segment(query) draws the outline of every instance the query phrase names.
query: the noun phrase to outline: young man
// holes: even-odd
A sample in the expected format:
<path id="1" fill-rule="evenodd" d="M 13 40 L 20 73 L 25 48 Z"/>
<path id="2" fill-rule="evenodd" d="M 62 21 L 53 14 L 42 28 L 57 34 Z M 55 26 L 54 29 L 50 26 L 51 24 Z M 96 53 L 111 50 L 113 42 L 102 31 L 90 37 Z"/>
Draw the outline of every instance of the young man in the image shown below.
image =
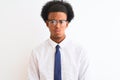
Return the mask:
<path id="1" fill-rule="evenodd" d="M 91 80 L 89 79 L 88 70 L 88 61 L 85 53 L 83 53 L 83 49 L 80 47 L 75 45 L 70 41 L 67 38 L 65 34 L 65 30 L 67 29 L 68 25 L 73 18 L 74 17 L 74 13 L 70 4 L 66 2 L 56 1 L 50 1 L 45 4 L 42 9 L 41 15 L 47 26 L 50 32 L 50 38 L 42 43 L 36 48 L 33 51 L 31 55 L 30 60 L 28 72 L 28 76 L 29 80 Z"/>

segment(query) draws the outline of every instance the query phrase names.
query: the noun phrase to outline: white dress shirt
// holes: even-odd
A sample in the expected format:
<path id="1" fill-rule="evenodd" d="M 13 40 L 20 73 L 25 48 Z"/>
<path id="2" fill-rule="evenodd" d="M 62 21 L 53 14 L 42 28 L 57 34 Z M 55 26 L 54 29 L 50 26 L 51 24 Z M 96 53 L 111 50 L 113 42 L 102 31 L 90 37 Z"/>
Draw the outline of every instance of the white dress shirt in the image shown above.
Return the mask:
<path id="1" fill-rule="evenodd" d="M 62 80 L 91 80 L 90 77 L 89 71 L 88 69 L 89 65 L 88 60 L 86 53 L 84 53 L 84 51 L 81 47 L 74 45 L 70 40 L 69 42 L 67 38 L 66 38 L 58 45 L 60 45 L 61 61 L 61 66 Z M 55 48 L 57 44 L 58 43 L 56 43 L 50 39 L 46 40 L 46 41 L 42 43 L 32 51 L 32 55 L 31 53 L 30 59 L 28 71 L 28 80 L 54 80 L 54 62 L 55 52 Z"/>

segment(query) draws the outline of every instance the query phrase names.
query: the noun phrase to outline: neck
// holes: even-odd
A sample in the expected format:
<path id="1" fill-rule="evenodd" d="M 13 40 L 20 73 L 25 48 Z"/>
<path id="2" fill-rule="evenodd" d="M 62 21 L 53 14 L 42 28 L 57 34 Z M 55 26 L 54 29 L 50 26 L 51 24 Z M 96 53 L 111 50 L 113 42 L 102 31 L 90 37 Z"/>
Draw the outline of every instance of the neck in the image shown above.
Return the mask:
<path id="1" fill-rule="evenodd" d="M 63 37 L 55 37 L 51 36 L 50 38 L 57 43 L 58 43 L 62 42 L 65 38 L 65 36 Z"/>

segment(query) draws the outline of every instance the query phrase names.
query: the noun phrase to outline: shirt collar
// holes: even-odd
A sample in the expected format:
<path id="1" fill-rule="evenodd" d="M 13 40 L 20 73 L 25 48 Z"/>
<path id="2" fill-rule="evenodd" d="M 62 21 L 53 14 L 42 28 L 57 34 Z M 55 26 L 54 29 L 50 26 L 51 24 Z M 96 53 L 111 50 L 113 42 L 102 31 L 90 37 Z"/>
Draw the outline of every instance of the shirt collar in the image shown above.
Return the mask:
<path id="1" fill-rule="evenodd" d="M 59 44 L 55 42 L 51 39 L 49 37 L 48 42 L 54 49 L 56 46 L 57 45 L 59 45 L 61 49 L 62 48 L 68 43 L 68 40 L 66 36 L 65 39 L 60 43 Z"/>

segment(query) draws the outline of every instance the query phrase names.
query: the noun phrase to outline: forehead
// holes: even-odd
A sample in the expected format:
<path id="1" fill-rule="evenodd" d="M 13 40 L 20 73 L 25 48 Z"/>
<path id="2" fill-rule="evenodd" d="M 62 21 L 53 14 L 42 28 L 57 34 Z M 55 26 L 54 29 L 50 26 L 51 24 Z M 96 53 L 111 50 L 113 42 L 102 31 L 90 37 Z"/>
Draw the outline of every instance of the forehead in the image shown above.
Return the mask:
<path id="1" fill-rule="evenodd" d="M 62 12 L 50 12 L 48 15 L 48 19 L 57 19 L 55 20 L 60 19 L 67 19 L 67 17 L 66 13 Z"/>

